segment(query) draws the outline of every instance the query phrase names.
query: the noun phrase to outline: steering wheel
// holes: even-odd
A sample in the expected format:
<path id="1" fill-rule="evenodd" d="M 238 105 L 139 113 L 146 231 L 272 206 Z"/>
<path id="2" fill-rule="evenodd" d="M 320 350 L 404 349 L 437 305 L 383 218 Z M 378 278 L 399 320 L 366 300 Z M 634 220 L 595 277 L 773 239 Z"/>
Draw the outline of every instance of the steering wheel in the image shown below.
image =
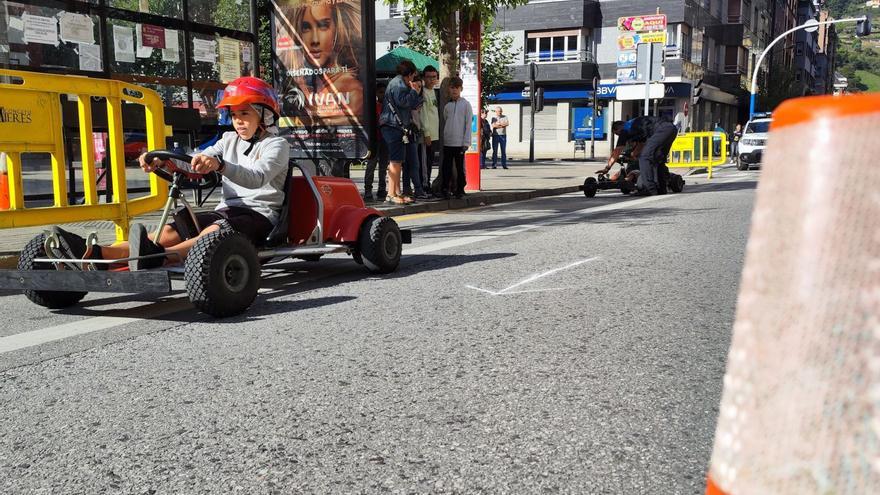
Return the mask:
<path id="1" fill-rule="evenodd" d="M 196 173 L 183 170 L 178 167 L 170 160 L 174 159 L 189 163 L 192 161 L 193 157 L 189 155 L 166 150 L 155 150 L 147 153 L 144 158 L 147 163 L 151 162 L 155 159 L 163 160 L 164 164 L 158 168 L 154 169 L 152 173 L 169 182 L 174 183 L 177 175 L 181 176 L 178 182 L 179 186 L 186 189 L 207 189 L 216 187 L 222 179 L 220 175 L 215 171 L 205 174 Z"/>

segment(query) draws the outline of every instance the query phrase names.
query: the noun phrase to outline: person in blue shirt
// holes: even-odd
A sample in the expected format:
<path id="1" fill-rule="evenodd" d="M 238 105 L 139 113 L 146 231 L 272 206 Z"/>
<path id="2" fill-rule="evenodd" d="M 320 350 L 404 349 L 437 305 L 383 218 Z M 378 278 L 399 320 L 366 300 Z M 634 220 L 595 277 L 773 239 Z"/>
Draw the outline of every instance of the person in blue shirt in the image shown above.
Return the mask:
<path id="1" fill-rule="evenodd" d="M 403 162 L 406 158 L 406 145 L 414 139 L 410 132 L 410 125 L 412 121 L 412 110 L 419 108 L 423 103 L 423 98 L 412 86 L 412 82 L 418 71 L 412 61 L 404 60 L 398 65 L 397 70 L 398 75 L 390 81 L 387 87 L 379 120 L 380 129 L 388 150 L 389 157 L 388 174 L 388 195 L 387 202 L 400 205 L 413 202 L 411 198 L 402 196 L 401 183 L 401 175 Z"/>

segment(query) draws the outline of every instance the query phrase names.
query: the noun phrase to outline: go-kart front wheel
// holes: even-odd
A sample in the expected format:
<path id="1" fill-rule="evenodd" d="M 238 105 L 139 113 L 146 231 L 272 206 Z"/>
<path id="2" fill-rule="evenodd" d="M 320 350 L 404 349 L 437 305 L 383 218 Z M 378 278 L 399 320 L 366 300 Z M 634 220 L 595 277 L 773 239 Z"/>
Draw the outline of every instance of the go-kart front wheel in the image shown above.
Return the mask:
<path id="1" fill-rule="evenodd" d="M 68 307 L 76 304 L 86 296 L 87 292 L 54 291 L 38 290 L 25 290 L 24 293 L 27 298 L 34 303 L 52 309 L 58 309 Z M 19 261 L 17 266 L 18 270 L 53 270 L 56 268 L 50 263 L 40 263 L 33 261 L 37 258 L 47 258 L 44 247 L 46 238 L 45 234 L 39 234 L 26 244 L 20 255 Z"/>
<path id="2" fill-rule="evenodd" d="M 402 252 L 402 238 L 399 227 L 391 217 L 374 217 L 365 220 L 360 231 L 357 252 L 367 269 L 373 273 L 389 273 L 395 271 L 398 267 Z"/>
<path id="3" fill-rule="evenodd" d="M 214 317 L 227 317 L 242 313 L 252 304 L 259 288 L 261 275 L 260 264 L 255 248 L 249 239 L 240 233 L 220 230 L 199 238 L 187 256 L 185 264 L 185 280 L 187 292 L 190 300 L 198 309 Z"/>
<path id="4" fill-rule="evenodd" d="M 591 198 L 595 196 L 598 189 L 598 184 L 597 180 L 593 177 L 587 177 L 584 182 L 582 188 L 583 192 L 586 197 Z"/>

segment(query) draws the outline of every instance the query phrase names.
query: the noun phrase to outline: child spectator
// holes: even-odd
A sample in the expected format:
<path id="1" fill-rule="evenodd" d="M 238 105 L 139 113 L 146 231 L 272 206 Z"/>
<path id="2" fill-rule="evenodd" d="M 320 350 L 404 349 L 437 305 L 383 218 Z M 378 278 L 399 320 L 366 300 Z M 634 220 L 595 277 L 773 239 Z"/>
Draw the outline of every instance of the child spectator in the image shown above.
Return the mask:
<path id="1" fill-rule="evenodd" d="M 451 191 L 449 190 L 452 177 L 452 167 L 454 162 L 456 177 L 456 189 L 454 196 L 461 199 L 464 195 L 465 180 L 464 171 L 464 154 L 471 144 L 471 130 L 473 111 L 469 102 L 461 97 L 463 82 L 459 77 L 452 77 L 449 84 L 449 100 L 444 108 L 444 114 L 443 143 L 444 147 L 442 169 L 443 184 L 441 189 L 443 198 L 448 199 Z"/>

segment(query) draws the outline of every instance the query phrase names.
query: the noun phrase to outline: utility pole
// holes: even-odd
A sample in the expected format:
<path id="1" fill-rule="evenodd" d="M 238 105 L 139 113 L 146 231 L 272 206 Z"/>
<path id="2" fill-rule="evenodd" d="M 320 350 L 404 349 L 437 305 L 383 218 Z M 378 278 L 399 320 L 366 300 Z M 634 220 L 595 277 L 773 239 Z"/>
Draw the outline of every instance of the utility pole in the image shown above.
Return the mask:
<path id="1" fill-rule="evenodd" d="M 534 163 L 535 119 L 537 95 L 536 86 L 537 66 L 535 62 L 530 62 L 529 67 L 530 89 L 530 117 L 529 160 L 530 163 Z"/>
<path id="2" fill-rule="evenodd" d="M 593 80 L 592 109 L 591 126 L 591 137 L 590 158 L 595 160 L 595 137 L 596 123 L 598 108 L 598 94 L 599 78 L 594 75 Z"/>

